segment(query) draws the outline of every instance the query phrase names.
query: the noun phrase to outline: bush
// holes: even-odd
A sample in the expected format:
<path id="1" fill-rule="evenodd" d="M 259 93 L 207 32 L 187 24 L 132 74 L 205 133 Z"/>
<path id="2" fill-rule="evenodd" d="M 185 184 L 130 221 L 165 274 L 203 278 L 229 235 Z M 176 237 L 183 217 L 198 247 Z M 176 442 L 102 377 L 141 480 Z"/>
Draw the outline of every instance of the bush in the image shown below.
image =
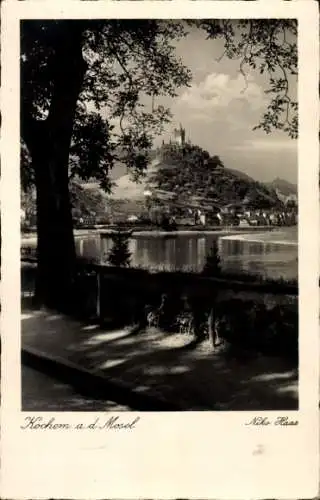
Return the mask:
<path id="1" fill-rule="evenodd" d="M 298 312 L 295 306 L 283 306 L 277 305 L 269 309 L 263 304 L 256 303 L 255 301 L 249 301 L 237 299 L 231 299 L 220 303 L 217 312 L 221 322 L 221 337 L 225 339 L 234 345 L 240 345 L 247 348 L 262 352 L 268 355 L 280 355 L 295 361 L 298 359 Z"/>

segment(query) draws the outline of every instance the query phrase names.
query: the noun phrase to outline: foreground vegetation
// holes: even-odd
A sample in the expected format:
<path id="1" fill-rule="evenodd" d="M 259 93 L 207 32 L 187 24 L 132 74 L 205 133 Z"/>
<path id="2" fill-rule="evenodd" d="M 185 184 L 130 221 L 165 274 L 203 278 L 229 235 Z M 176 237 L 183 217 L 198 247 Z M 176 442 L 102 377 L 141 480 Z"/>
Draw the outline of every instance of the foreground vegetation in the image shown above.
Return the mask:
<path id="1" fill-rule="evenodd" d="M 100 276 L 100 299 L 99 310 L 101 324 L 120 325 L 137 324 L 137 331 L 147 326 L 149 312 L 157 318 L 156 325 L 167 333 L 179 331 L 181 324 L 189 323 L 190 328 L 188 333 L 193 336 L 198 343 L 209 337 L 213 344 L 216 337 L 233 345 L 272 355 L 280 355 L 297 361 L 298 351 L 298 304 L 296 295 L 290 295 L 289 286 L 286 295 L 274 286 L 269 288 L 263 287 L 241 286 L 237 288 L 231 280 L 222 284 L 221 280 L 205 281 L 198 281 L 184 273 L 162 273 L 146 276 L 138 270 L 132 270 L 133 274 L 123 270 L 121 274 L 112 272 Z M 92 299 L 96 285 L 95 275 L 79 276 L 77 303 L 83 304 L 79 310 L 94 314 Z M 90 286 L 92 291 L 91 300 L 88 301 Z"/>

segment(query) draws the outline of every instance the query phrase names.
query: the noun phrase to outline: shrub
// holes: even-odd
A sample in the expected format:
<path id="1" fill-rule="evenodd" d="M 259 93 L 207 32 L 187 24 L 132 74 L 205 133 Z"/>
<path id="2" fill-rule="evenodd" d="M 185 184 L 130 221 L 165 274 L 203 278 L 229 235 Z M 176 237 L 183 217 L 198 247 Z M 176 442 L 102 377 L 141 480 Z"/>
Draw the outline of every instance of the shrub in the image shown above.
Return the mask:
<path id="1" fill-rule="evenodd" d="M 131 253 L 129 249 L 129 236 L 125 234 L 119 231 L 111 235 L 113 245 L 107 256 L 107 260 L 110 265 L 118 267 L 129 267 L 131 259 Z"/>

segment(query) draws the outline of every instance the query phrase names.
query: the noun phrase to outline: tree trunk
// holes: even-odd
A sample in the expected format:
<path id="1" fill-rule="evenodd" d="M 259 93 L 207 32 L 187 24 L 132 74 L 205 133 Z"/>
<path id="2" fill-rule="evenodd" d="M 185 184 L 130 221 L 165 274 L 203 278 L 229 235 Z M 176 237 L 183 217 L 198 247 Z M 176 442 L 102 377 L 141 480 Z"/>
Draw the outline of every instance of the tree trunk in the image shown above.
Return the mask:
<path id="1" fill-rule="evenodd" d="M 34 163 L 36 174 L 37 200 L 37 223 L 38 245 L 37 249 L 38 267 L 36 290 L 36 299 L 42 304 L 64 310 L 68 304 L 68 299 L 72 294 L 75 260 L 75 249 L 73 233 L 71 207 L 69 198 L 68 181 L 68 171 L 63 164 L 57 161 L 53 156 L 46 153 L 42 147 L 34 159 Z"/>
<path id="2" fill-rule="evenodd" d="M 55 60 L 53 68 L 53 91 L 48 116 L 44 121 L 34 120 L 28 113 L 22 114 L 22 133 L 31 155 L 34 169 L 37 194 L 37 227 L 38 245 L 37 250 L 38 264 L 36 288 L 36 301 L 42 305 L 61 310 L 68 310 L 71 304 L 75 266 L 75 247 L 73 233 L 72 216 L 68 182 L 68 170 L 69 152 L 76 106 L 86 68 L 82 55 L 81 33 L 69 28 L 61 32 L 55 46 Z"/>

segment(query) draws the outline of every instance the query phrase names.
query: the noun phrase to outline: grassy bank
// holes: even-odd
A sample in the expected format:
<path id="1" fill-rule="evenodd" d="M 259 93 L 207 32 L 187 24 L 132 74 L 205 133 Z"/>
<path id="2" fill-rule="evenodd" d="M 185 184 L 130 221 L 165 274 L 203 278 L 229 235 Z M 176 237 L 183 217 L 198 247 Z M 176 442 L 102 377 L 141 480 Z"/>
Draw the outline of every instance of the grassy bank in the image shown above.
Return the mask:
<path id="1" fill-rule="evenodd" d="M 178 268 L 168 271 L 165 267 L 161 268 L 151 268 L 146 269 L 141 267 L 119 268 L 114 268 L 106 264 L 102 266 L 108 273 L 121 276 L 125 274 L 134 278 L 135 271 L 146 276 L 160 274 L 167 276 L 174 281 L 181 278 L 190 276 L 191 277 L 210 278 L 221 280 L 225 282 L 236 283 L 240 284 L 267 285 L 274 288 L 281 287 L 284 291 L 287 287 L 288 290 L 298 288 L 298 278 L 288 279 L 283 277 L 273 278 L 262 274 L 245 272 L 235 272 L 222 270 L 218 276 L 209 276 L 200 272 L 195 268 L 190 267 L 182 270 Z M 36 257 L 34 251 L 30 247 L 30 251 L 23 254 L 21 259 L 22 266 L 26 267 L 32 263 L 36 264 Z M 78 265 L 87 268 L 99 266 L 99 262 L 95 259 L 78 257 Z"/>
<path id="2" fill-rule="evenodd" d="M 243 348 L 270 355 L 280 355 L 296 361 L 298 354 L 298 298 L 289 285 L 250 283 L 240 282 L 223 278 L 204 278 L 184 273 L 161 273 L 149 275 L 133 270 L 131 274 L 125 272 L 121 275 L 116 272 L 100 277 L 99 291 L 100 295 L 100 322 L 111 327 L 138 324 L 138 330 L 147 327 L 149 312 L 158 315 L 157 325 L 168 334 L 180 331 L 181 324 L 186 322 L 191 325 L 189 333 L 199 341 L 210 338 L 210 329 L 217 329 L 217 334 L 220 339 L 236 349 Z M 89 281 L 84 276 L 81 287 L 80 282 L 77 288 L 79 293 L 77 303 L 81 303 L 81 297 L 86 297 L 89 289 Z M 90 276 L 92 296 L 96 293 L 94 276 Z M 80 311 L 85 311 L 88 303 L 83 303 Z M 89 308 L 93 306 L 92 300 Z"/>

